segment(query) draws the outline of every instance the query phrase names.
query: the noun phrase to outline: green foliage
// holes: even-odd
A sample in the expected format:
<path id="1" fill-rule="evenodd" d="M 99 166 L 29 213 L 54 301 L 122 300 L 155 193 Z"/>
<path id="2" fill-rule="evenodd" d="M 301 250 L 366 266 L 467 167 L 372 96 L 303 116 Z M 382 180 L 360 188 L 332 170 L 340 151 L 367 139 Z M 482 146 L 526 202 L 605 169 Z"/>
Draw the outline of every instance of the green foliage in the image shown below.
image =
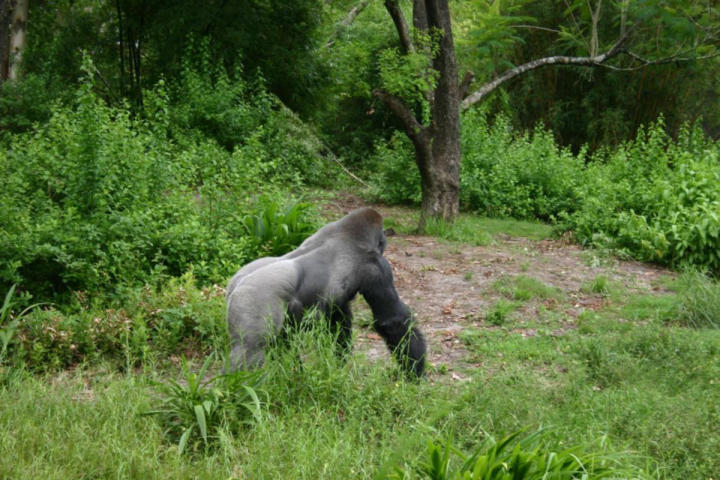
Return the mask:
<path id="1" fill-rule="evenodd" d="M 510 314 L 518 308 L 518 304 L 503 299 L 499 299 L 494 305 L 485 315 L 485 320 L 491 324 L 496 326 L 500 326 L 505 324 L 509 318 Z"/>
<path id="2" fill-rule="evenodd" d="M 252 243 L 257 256 L 280 256 L 294 249 L 317 229 L 317 225 L 313 222 L 307 221 L 306 218 L 311 208 L 310 204 L 299 202 L 282 204 L 268 196 L 263 196 L 258 199 L 252 211 L 242 219 L 242 224 Z"/>
<path id="3" fill-rule="evenodd" d="M 233 160 L 236 172 L 230 171 L 238 180 L 246 182 L 258 177 L 285 185 L 299 185 L 305 180 L 317 183 L 327 182 L 328 165 L 321 161 L 320 151 L 325 148 L 308 126 L 304 124 L 273 95 L 267 92 L 264 77 L 258 72 L 248 80 L 240 67 L 230 71 L 212 56 L 209 40 L 192 42 L 185 54 L 177 80 L 171 83 L 170 102 L 167 107 L 169 127 L 174 137 L 182 144 L 198 144 L 203 148 L 208 138 L 213 139 L 228 151 L 234 151 Z"/>
<path id="4" fill-rule="evenodd" d="M 471 455 L 467 455 L 453 445 L 449 437 L 443 444 L 428 442 L 428 459 L 419 466 L 420 477 L 416 477 L 403 470 L 398 471 L 397 478 L 425 478 L 433 480 L 543 480 L 548 478 L 569 480 L 583 478 L 603 479 L 619 478 L 638 479 L 652 477 L 640 470 L 623 466 L 623 456 L 608 452 L 607 438 L 603 438 L 591 445 L 580 445 L 567 448 L 551 445 L 546 432 L 541 430 L 519 439 L 522 432 L 513 433 L 498 440 L 491 436 L 487 437 Z M 461 462 L 460 466 L 455 466 L 453 460 Z"/>
<path id="5" fill-rule="evenodd" d="M 396 48 L 385 49 L 380 53 L 378 62 L 380 82 L 384 90 L 391 94 L 403 99 L 411 105 L 418 105 L 421 112 L 420 118 L 423 124 L 430 124 L 430 104 L 427 99 L 428 92 L 434 91 L 440 73 L 433 69 L 430 60 L 435 53 L 439 42 L 437 38 L 431 38 L 416 31 L 415 39 L 417 51 L 403 54 Z M 431 55 L 426 54 L 433 51 Z"/>
<path id="6" fill-rule="evenodd" d="M 76 292 L 72 305 L 64 308 L 37 308 L 24 315 L 23 321 L 17 326 L 14 340 L 10 347 L 12 364 L 23 365 L 31 371 L 45 371 L 74 366 L 78 364 L 94 364 L 105 360 L 127 369 L 137 365 L 149 365 L 159 362 L 166 362 L 169 357 L 190 352 L 203 354 L 210 351 L 222 351 L 227 343 L 225 316 L 224 291 L 218 286 L 197 288 L 192 273 L 177 279 L 172 279 L 162 287 L 149 287 L 128 289 L 122 293 L 123 303 L 115 306 L 107 298 Z"/>
<path id="7" fill-rule="evenodd" d="M 264 136 L 265 126 L 251 125 L 260 116 L 258 107 L 248 104 L 251 114 L 239 114 L 229 123 L 238 128 L 246 118 L 254 130 L 249 139 L 231 154 L 204 138 L 193 138 L 194 122 L 184 123 L 168 112 L 167 96 L 162 83 L 147 95 L 148 119 L 133 118 L 127 109 L 108 107 L 93 92 L 93 65 L 86 61 L 87 82 L 78 91 L 73 107 L 54 106 L 51 119 L 36 132 L 13 136 L 0 161 L 0 174 L 8 180 L 0 196 L 0 207 L 8 213 L 0 221 L 4 233 L 0 240 L 0 282 L 6 286 L 15 283 L 41 300 L 67 298 L 71 291 L 117 291 L 123 286 L 153 281 L 164 275 L 178 276 L 191 269 L 201 283 L 222 281 L 240 265 L 261 252 L 259 243 L 247 236 L 242 209 L 248 202 L 247 189 L 270 188 L 267 184 L 290 180 L 299 185 L 303 172 L 313 171 L 306 163 L 311 157 L 303 147 L 294 153 L 287 143 Z M 309 229 L 300 217 L 307 210 L 303 208 L 290 213 L 288 233 L 278 242 L 288 249 Z M 234 83 L 218 74 L 219 81 L 232 83 L 229 97 L 224 87 L 208 97 L 211 104 L 230 109 L 231 97 L 245 86 L 239 79 Z M 182 110 L 192 118 L 205 112 L 202 105 Z M 287 164 L 271 152 L 288 150 Z M 187 93 L 190 100 L 202 97 L 200 91 Z M 167 142 L 170 129 L 179 143 Z M 323 173 L 321 168 L 306 177 Z M 269 234 L 284 234 L 278 229 Z M 305 229 L 298 237 L 296 229 Z"/>
<path id="8" fill-rule="evenodd" d="M 514 132 L 507 119 L 499 116 L 491 125 L 483 113 L 471 112 L 463 116 L 462 134 L 463 165 L 461 175 L 461 201 L 465 207 L 484 215 L 552 220 L 567 212 L 573 211 L 580 200 L 577 189 L 584 179 L 582 155 L 574 156 L 568 151 L 558 148 L 552 135 L 540 126 L 530 136 Z"/>
<path id="9" fill-rule="evenodd" d="M 236 429 L 243 425 L 262 422 L 263 408 L 257 391 L 262 379 L 257 373 L 237 372 L 222 374 L 206 379 L 215 356 L 209 354 L 196 374 L 192 372 L 183 358 L 181 365 L 183 379 L 182 384 L 172 379 L 166 383 L 154 382 L 155 388 L 161 396 L 159 409 L 146 413 L 160 417 L 159 421 L 165 426 L 166 432 L 178 445 L 178 453 L 182 454 L 187 449 L 195 450 L 200 441 L 206 447 L 216 444 L 222 429 Z"/>
<path id="10" fill-rule="evenodd" d="M 716 275 L 720 270 L 720 161 L 720 146 L 706 138 L 698 127 L 683 127 L 675 141 L 666 133 L 662 119 L 640 132 L 637 138 L 614 149 L 603 150 L 587 157 L 583 150 L 577 156 L 558 147 L 551 134 L 541 127 L 536 128 L 532 136 L 515 133 L 505 117 L 498 117 L 490 124 L 483 113 L 471 112 L 464 116 L 462 141 L 463 155 L 460 196 L 462 207 L 489 216 L 540 219 L 559 223 L 558 230 L 571 230 L 578 241 L 605 251 L 612 250 L 637 259 L 678 267 L 687 264 L 706 269 Z M 377 198 L 390 203 L 419 203 L 420 183 L 410 143 L 398 134 L 390 142 L 377 144 L 375 163 L 379 180 L 373 189 Z"/>
<path id="11" fill-rule="evenodd" d="M 405 203 L 418 205 L 421 199 L 420 178 L 419 172 L 414 159 L 414 150 L 407 137 L 399 132 L 395 132 L 389 141 L 380 141 L 375 144 L 371 163 L 375 172 L 373 176 L 376 180 L 373 184 L 372 194 L 377 200 L 393 204 Z"/>
<path id="12" fill-rule="evenodd" d="M 29 131 L 35 124 L 46 121 L 50 117 L 53 104 L 59 93 L 53 90 L 58 86 L 53 84 L 43 75 L 29 74 L 20 82 L 4 82 L 0 84 L 0 140 L 8 137 L 8 133 L 17 133 Z"/>
<path id="13" fill-rule="evenodd" d="M 678 140 L 674 141 L 665 133 L 662 120 L 642 131 L 634 141 L 625 143 L 617 149 L 597 156 L 587 170 L 588 180 L 577 189 L 583 201 L 579 203 L 577 211 L 566 217 L 562 228 L 572 229 L 577 239 L 585 244 L 614 249 L 638 259 L 676 266 L 689 264 L 708 269 L 714 273 L 720 272 L 720 191 L 716 188 L 720 177 L 720 148 L 707 140 L 697 128 L 686 128 L 681 131 Z"/>

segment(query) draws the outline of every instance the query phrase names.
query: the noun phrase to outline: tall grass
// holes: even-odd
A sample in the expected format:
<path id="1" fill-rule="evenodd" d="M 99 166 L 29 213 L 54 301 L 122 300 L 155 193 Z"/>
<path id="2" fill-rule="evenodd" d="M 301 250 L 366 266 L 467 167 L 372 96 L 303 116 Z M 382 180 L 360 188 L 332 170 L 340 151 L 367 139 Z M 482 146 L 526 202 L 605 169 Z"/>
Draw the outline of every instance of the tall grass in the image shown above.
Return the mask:
<path id="1" fill-rule="evenodd" d="M 675 287 L 678 291 L 680 299 L 678 318 L 680 323 L 697 328 L 720 328 L 720 284 L 712 280 L 700 272 L 691 270 L 684 273 L 675 283 Z"/>

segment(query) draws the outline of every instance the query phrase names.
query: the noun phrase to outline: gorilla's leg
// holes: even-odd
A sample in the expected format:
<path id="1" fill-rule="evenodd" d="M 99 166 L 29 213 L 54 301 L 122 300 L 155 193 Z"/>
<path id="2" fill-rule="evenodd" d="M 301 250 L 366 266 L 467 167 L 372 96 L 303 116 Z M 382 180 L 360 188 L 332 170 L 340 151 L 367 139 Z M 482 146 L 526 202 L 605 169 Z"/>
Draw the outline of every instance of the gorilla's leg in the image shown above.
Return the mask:
<path id="1" fill-rule="evenodd" d="M 330 310 L 330 317 L 331 331 L 336 335 L 337 343 L 337 354 L 344 358 L 351 352 L 352 346 L 352 313 L 349 302 L 341 305 L 333 305 Z"/>
<path id="2" fill-rule="evenodd" d="M 265 358 L 264 352 L 269 338 L 273 338 L 282 328 L 285 315 L 285 309 L 281 302 L 258 293 L 255 289 L 238 286 L 228 298 L 228 322 L 229 330 L 232 340 L 232 347 L 230 353 L 230 365 L 232 370 L 257 368 L 263 365 Z"/>
<path id="3" fill-rule="evenodd" d="M 380 257 L 377 269 L 368 278 L 361 293 L 371 307 L 374 318 L 374 328 L 382 337 L 401 365 L 407 372 L 419 377 L 424 374 L 426 347 L 422 333 L 414 324 L 413 316 L 408 308 L 400 299 L 394 287 L 390 265 L 384 257 Z"/>

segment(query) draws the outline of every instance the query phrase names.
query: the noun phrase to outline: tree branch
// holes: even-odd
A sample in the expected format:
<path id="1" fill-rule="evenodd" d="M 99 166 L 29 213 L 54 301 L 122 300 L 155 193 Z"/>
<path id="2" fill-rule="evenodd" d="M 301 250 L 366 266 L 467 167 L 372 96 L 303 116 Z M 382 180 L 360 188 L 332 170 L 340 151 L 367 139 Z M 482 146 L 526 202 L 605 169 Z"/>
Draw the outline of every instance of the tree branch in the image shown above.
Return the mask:
<path id="1" fill-rule="evenodd" d="M 410 32 L 406 21 L 398 3 L 397 0 L 385 0 L 384 4 L 396 27 L 402 47 L 404 53 L 410 53 L 415 51 L 415 48 L 411 38 Z"/>
<path id="2" fill-rule="evenodd" d="M 524 24 L 512 24 L 514 25 L 509 25 L 508 28 L 518 28 L 535 30 L 542 31 L 559 34 L 562 33 L 561 30 L 546 27 Z"/>
<path id="3" fill-rule="evenodd" d="M 371 0 L 364 0 L 350 10 L 346 16 L 343 20 L 338 23 L 341 28 L 336 29 L 332 34 L 328 40 L 321 48 L 327 48 L 333 45 L 342 28 L 345 28 L 351 25 L 359 14 L 367 7 Z"/>
<path id="4" fill-rule="evenodd" d="M 407 135 L 414 143 L 423 140 L 428 128 L 423 126 L 416 118 L 413 112 L 405 103 L 402 99 L 381 89 L 374 89 L 372 95 L 382 100 L 385 105 L 400 119 Z"/>
<path id="5" fill-rule="evenodd" d="M 605 62 L 622 52 L 621 47 L 628 37 L 631 31 L 626 31 L 609 50 L 599 55 L 582 57 L 566 56 L 552 56 L 534 60 L 508 70 L 496 78 L 492 82 L 487 83 L 467 97 L 461 102 L 461 111 L 466 109 L 483 99 L 485 96 L 507 81 L 526 72 L 540 67 L 559 64 L 564 65 L 595 66 L 601 66 Z"/>

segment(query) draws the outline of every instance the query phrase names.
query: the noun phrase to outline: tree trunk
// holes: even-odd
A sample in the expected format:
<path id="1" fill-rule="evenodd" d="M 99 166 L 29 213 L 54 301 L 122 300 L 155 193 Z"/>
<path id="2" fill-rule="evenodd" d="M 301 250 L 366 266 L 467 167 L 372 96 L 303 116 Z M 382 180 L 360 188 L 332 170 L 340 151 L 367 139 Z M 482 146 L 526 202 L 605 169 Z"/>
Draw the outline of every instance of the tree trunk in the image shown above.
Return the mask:
<path id="1" fill-rule="evenodd" d="M 460 147 L 459 111 L 460 97 L 457 66 L 454 49 L 448 0 L 425 0 L 425 12 L 428 27 L 442 32 L 439 48 L 433 60 L 433 67 L 439 74 L 431 105 L 432 122 L 430 129 L 432 156 L 428 161 L 425 175 L 421 171 L 422 185 L 422 210 L 420 228 L 421 230 L 428 218 L 441 218 L 447 221 L 453 221 L 459 212 L 459 180 L 461 156 Z M 413 14 L 416 20 L 423 17 L 422 12 Z"/>
<path id="2" fill-rule="evenodd" d="M 8 79 L 9 59 L 10 22 L 10 17 L 12 9 L 12 0 L 0 0 L 0 83 Z"/>
<path id="3" fill-rule="evenodd" d="M 437 218 L 453 222 L 459 211 L 459 179 L 461 158 L 459 121 L 460 115 L 460 88 L 452 34 L 448 0 L 413 0 L 413 25 L 417 31 L 441 31 L 440 43 L 432 60 L 433 69 L 438 72 L 438 81 L 433 91 L 426 92 L 425 97 L 430 105 L 431 124 L 425 127 L 417 118 L 412 109 L 399 98 L 381 90 L 373 91 L 374 95 L 380 98 L 403 123 L 405 132 L 412 142 L 415 149 L 415 157 L 421 178 L 421 214 L 419 230 L 423 230 L 428 219 Z M 396 26 L 404 52 L 416 51 L 401 11 L 396 0 L 386 0 L 385 5 Z M 429 55 L 431 49 L 424 49 Z"/>
<path id="4" fill-rule="evenodd" d="M 28 8 L 29 0 L 15 0 L 15 3 L 12 15 L 10 42 L 10 53 L 8 75 L 8 79 L 13 81 L 19 79 L 22 60 L 22 54 L 26 44 L 26 28 L 28 16 Z"/>

